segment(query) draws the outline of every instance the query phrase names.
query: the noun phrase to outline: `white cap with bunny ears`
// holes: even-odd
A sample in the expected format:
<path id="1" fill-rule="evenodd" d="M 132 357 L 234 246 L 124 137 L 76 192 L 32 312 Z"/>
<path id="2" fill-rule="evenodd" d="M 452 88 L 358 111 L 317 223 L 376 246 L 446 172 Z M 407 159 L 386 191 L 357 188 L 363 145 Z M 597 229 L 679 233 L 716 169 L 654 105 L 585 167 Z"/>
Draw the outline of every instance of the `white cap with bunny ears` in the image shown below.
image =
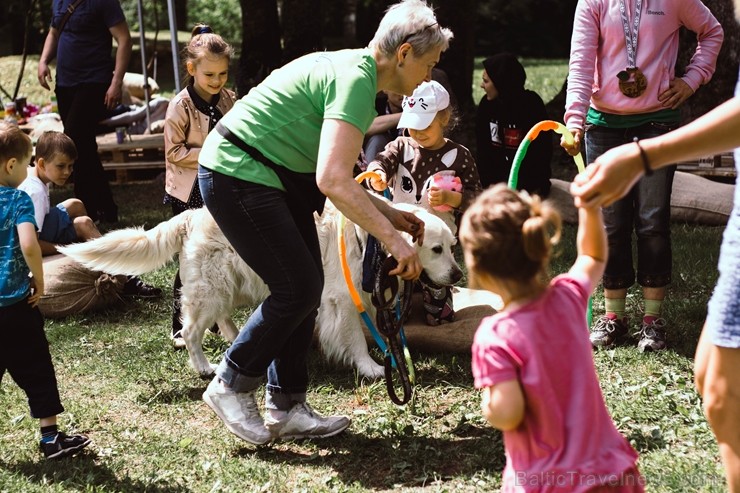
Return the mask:
<path id="1" fill-rule="evenodd" d="M 404 97 L 402 105 L 403 110 L 397 128 L 408 128 L 416 130 L 424 130 L 432 123 L 438 111 L 446 109 L 450 103 L 449 92 L 439 83 L 433 80 L 428 82 L 424 82 L 418 86 L 410 97 Z"/>

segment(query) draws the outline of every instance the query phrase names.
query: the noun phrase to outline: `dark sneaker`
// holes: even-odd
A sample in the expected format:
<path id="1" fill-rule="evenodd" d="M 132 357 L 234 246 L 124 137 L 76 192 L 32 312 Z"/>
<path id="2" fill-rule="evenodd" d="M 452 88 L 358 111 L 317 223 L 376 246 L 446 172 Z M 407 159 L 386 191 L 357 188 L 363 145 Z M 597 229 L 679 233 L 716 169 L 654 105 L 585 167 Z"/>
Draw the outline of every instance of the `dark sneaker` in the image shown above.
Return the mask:
<path id="1" fill-rule="evenodd" d="M 265 426 L 272 434 L 273 438 L 290 439 L 313 438 L 321 438 L 333 436 L 342 432 L 350 425 L 350 418 L 346 416 L 332 416 L 324 417 L 315 412 L 307 403 L 298 403 L 293 406 L 285 417 L 280 420 L 274 420 L 268 415 L 265 419 Z"/>
<path id="2" fill-rule="evenodd" d="M 625 340 L 628 334 L 627 317 L 621 319 L 615 318 L 613 319 L 607 316 L 601 316 L 593 326 L 590 336 L 590 340 L 593 347 L 600 347 L 605 348 L 610 347 Z"/>
<path id="3" fill-rule="evenodd" d="M 144 282 L 138 276 L 130 276 L 124 285 L 122 295 L 128 297 L 151 298 L 158 298 L 163 294 L 161 289 L 150 285 Z"/>
<path id="4" fill-rule="evenodd" d="M 666 323 L 664 319 L 660 318 L 657 318 L 648 323 L 643 321 L 640 332 L 640 339 L 638 343 L 638 349 L 642 352 L 649 352 L 663 350 L 666 346 Z"/>
<path id="5" fill-rule="evenodd" d="M 84 435 L 67 435 L 62 432 L 58 432 L 54 440 L 50 442 L 40 442 L 40 448 L 44 455 L 48 459 L 55 459 L 70 456 L 74 454 L 89 445 L 92 441 Z"/>

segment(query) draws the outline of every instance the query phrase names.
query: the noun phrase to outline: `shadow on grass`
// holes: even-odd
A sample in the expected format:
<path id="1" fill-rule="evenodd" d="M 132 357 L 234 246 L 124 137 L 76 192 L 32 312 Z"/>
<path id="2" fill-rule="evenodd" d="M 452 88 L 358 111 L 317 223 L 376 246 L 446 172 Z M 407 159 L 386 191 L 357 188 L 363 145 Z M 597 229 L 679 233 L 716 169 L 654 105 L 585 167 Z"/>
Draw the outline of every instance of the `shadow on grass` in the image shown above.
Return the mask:
<path id="1" fill-rule="evenodd" d="M 66 489 L 81 491 L 102 490 L 109 491 L 147 492 L 154 493 L 175 493 L 185 491 L 181 485 L 167 484 L 164 480 L 151 483 L 139 481 L 126 477 L 121 478 L 117 476 L 116 472 L 98 462 L 100 458 L 91 450 L 86 450 L 72 458 L 68 458 L 38 462 L 30 461 L 14 463 L 0 462 L 0 467 L 15 474 L 24 475 L 30 484 L 47 485 L 51 483 L 63 483 Z"/>
<path id="2" fill-rule="evenodd" d="M 238 455 L 256 457 L 263 461 L 292 465 L 311 464 L 312 468 L 323 467 L 331 469 L 345 485 L 357 485 L 367 489 L 378 489 L 427 486 L 436 481 L 445 481 L 453 478 L 482 476 L 491 479 L 500 475 L 505 463 L 503 444 L 501 434 L 492 430 L 471 426 L 457 432 L 455 438 L 445 439 L 408 435 L 382 438 L 370 437 L 346 432 L 341 435 L 315 442 L 316 447 L 307 452 L 301 451 L 301 441 L 280 443 L 270 447 L 249 448 L 245 447 L 238 450 Z"/>

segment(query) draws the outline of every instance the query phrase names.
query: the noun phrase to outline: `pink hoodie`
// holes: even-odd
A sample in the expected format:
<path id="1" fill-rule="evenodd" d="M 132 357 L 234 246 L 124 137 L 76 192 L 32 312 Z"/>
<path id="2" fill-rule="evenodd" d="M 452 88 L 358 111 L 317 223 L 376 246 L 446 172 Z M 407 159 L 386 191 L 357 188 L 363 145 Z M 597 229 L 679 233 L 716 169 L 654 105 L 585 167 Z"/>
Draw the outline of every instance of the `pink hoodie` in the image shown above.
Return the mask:
<path id="1" fill-rule="evenodd" d="M 576 11 L 571 46 L 565 119 L 566 127 L 573 129 L 582 129 L 589 106 L 607 113 L 625 115 L 647 113 L 665 109 L 658 100 L 658 95 L 669 88 L 669 82 L 675 77 L 674 70 L 679 44 L 679 28 L 683 26 L 697 34 L 697 48 L 682 78 L 694 91 L 712 78 L 724 35 L 720 24 L 705 5 L 699 0 L 642 0 L 636 64 L 645 75 L 648 82 L 646 91 L 637 98 L 626 97 L 619 90 L 617 74 L 628 66 L 625 38 L 620 11 L 619 0 L 579 0 Z M 625 0 L 629 19 L 632 20 L 636 0 Z"/>

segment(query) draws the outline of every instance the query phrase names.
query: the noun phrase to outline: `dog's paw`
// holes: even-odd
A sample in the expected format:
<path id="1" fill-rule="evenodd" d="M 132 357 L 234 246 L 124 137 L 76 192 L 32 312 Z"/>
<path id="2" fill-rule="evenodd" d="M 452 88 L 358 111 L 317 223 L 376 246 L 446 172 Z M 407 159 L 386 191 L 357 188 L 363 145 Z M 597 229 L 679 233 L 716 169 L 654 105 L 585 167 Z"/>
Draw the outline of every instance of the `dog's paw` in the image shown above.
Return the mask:
<path id="1" fill-rule="evenodd" d="M 372 361 L 357 366 L 357 370 L 361 378 L 366 378 L 372 380 L 376 380 L 384 378 L 385 372 L 384 367 Z"/>
<path id="2" fill-rule="evenodd" d="M 199 370 L 199 374 L 202 379 L 211 380 L 215 375 L 216 366 L 212 364 L 210 364 L 207 368 Z"/>

